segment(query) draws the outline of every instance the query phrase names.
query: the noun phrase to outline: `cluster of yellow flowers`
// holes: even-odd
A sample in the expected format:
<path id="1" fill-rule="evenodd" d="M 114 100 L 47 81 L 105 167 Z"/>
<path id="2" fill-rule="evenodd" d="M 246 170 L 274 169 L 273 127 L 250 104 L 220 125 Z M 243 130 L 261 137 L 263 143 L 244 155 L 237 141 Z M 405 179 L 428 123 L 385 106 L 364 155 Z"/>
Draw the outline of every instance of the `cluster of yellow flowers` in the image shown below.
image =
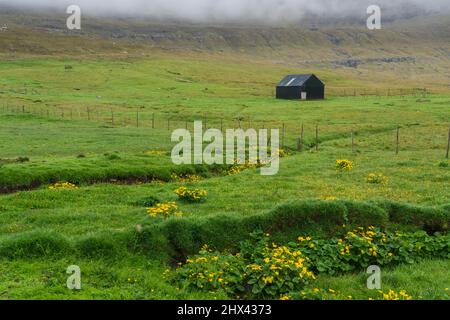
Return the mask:
<path id="1" fill-rule="evenodd" d="M 354 230 L 347 233 L 348 238 L 349 237 L 358 237 L 363 240 L 370 244 L 374 241 L 373 240 L 374 236 L 376 236 L 375 227 L 373 226 L 369 226 L 366 231 L 363 227 L 360 227 Z M 385 242 L 386 240 L 386 236 L 384 233 L 380 233 L 382 237 L 381 242 Z"/>
<path id="2" fill-rule="evenodd" d="M 183 175 L 179 175 L 175 173 L 172 173 L 171 175 L 171 179 L 178 182 L 184 183 L 188 183 L 197 182 L 201 180 L 201 177 L 197 175 L 189 175 L 191 174 Z"/>
<path id="3" fill-rule="evenodd" d="M 340 255 L 344 256 L 345 255 L 350 255 L 350 252 L 351 246 L 344 243 L 345 242 L 341 239 L 339 239 L 338 242 L 340 249 Z"/>
<path id="4" fill-rule="evenodd" d="M 350 171 L 353 169 L 354 165 L 352 161 L 344 159 L 338 159 L 340 160 L 336 160 L 336 169 L 340 171 Z"/>
<path id="5" fill-rule="evenodd" d="M 252 164 L 248 162 L 244 164 L 237 164 L 237 163 L 231 167 L 228 171 L 228 175 L 231 175 L 238 174 L 244 171 L 244 170 L 253 169 L 257 168 L 259 166 L 256 164 Z"/>
<path id="6" fill-rule="evenodd" d="M 301 242 L 305 242 L 312 241 L 312 237 L 304 237 L 300 236 L 299 238 L 298 236 L 298 241 Z"/>
<path id="7" fill-rule="evenodd" d="M 184 214 L 178 210 L 178 205 L 174 202 L 171 202 L 167 203 L 160 203 L 153 207 L 147 208 L 147 211 L 150 217 L 154 218 L 157 217 L 161 217 L 166 218 L 172 216 L 180 217 Z"/>
<path id="8" fill-rule="evenodd" d="M 357 229 L 353 231 L 351 231 L 347 233 L 347 237 L 357 238 L 358 239 L 372 246 L 368 249 L 370 255 L 376 257 L 378 254 L 378 249 L 377 247 L 372 245 L 372 244 L 374 240 L 374 237 L 378 234 L 373 230 L 375 230 L 375 226 L 369 226 L 366 231 L 364 228 L 360 227 Z M 381 243 L 386 242 L 387 239 L 385 234 L 383 233 L 378 233 L 381 237 L 380 241 Z M 365 254 L 366 253 L 362 250 L 361 249 L 361 254 Z M 390 258 L 394 254 L 390 253 L 389 253 Z M 343 240 L 338 240 L 341 241 Z"/>
<path id="9" fill-rule="evenodd" d="M 325 196 L 321 197 L 321 200 L 328 201 L 337 201 L 338 199 L 337 197 L 333 196 Z"/>
<path id="10" fill-rule="evenodd" d="M 193 189 L 191 190 L 185 187 L 180 187 L 174 191 L 178 196 L 180 199 L 193 202 L 199 202 L 206 198 L 207 194 L 207 190 L 197 189 Z"/>
<path id="11" fill-rule="evenodd" d="M 273 283 L 274 277 L 272 276 L 265 276 L 267 277 L 262 277 L 263 282 L 266 284 L 271 284 Z"/>
<path id="12" fill-rule="evenodd" d="M 156 150 L 148 150 L 143 152 L 145 153 L 143 154 L 152 155 L 166 155 L 167 153 L 166 151 Z"/>
<path id="13" fill-rule="evenodd" d="M 386 293 L 382 292 L 384 291 L 379 291 L 383 298 L 383 300 L 412 300 L 413 298 L 404 290 L 400 290 L 398 293 L 393 290 L 390 290 Z"/>
<path id="14" fill-rule="evenodd" d="M 78 187 L 74 184 L 67 182 L 60 182 L 53 184 L 49 186 L 49 189 L 53 190 L 68 189 L 77 189 Z"/>
<path id="15" fill-rule="evenodd" d="M 381 173 L 370 173 L 366 178 L 366 182 L 372 184 L 385 184 L 388 182 L 388 178 Z"/>
<path id="16" fill-rule="evenodd" d="M 278 149 L 273 151 L 273 155 L 277 155 L 281 158 L 283 158 L 291 155 L 290 151 L 282 148 Z"/>
<path id="17" fill-rule="evenodd" d="M 292 250 L 285 246 L 278 247 L 276 244 L 272 244 L 272 248 L 268 247 L 265 248 L 264 253 L 263 265 L 252 264 L 246 267 L 250 268 L 253 271 L 259 271 L 266 270 L 264 275 L 261 279 L 266 284 L 272 284 L 274 280 L 282 274 L 289 273 L 293 270 L 298 270 L 298 276 L 302 279 L 316 279 L 315 275 L 307 269 L 306 263 L 308 262 L 308 258 L 304 258 L 300 250 Z"/>
<path id="18" fill-rule="evenodd" d="M 212 254 L 212 250 L 206 244 L 202 247 L 201 252 L 206 253 L 210 253 L 211 255 L 194 258 L 186 260 L 186 265 L 193 265 L 199 267 L 204 266 L 202 272 L 198 269 L 189 270 L 188 273 L 189 279 L 196 282 L 199 288 L 203 289 L 206 286 L 218 287 L 225 288 L 229 283 L 225 278 L 225 272 L 222 270 L 208 270 L 208 263 L 211 263 L 216 266 L 219 260 L 219 256 Z M 181 262 L 178 267 L 181 268 L 182 264 Z M 229 265 L 226 261 L 224 265 Z"/>
<path id="19" fill-rule="evenodd" d="M 270 159 L 264 160 L 257 158 L 252 158 L 244 164 L 238 164 L 236 160 L 235 163 L 228 171 L 228 175 L 232 175 L 240 173 L 245 170 L 259 168 L 268 165 L 271 161 Z M 272 158 L 277 156 L 281 158 L 283 158 L 291 155 L 290 151 L 280 148 L 281 149 L 276 149 L 272 151 L 270 156 L 272 157 Z M 266 152 L 271 151 L 268 148 Z"/>
<path id="20" fill-rule="evenodd" d="M 307 288 L 305 290 L 300 292 L 300 295 L 295 294 L 291 295 L 282 295 L 279 300 L 293 300 L 298 298 L 302 300 L 354 300 L 354 296 L 345 296 L 340 292 L 333 289 Z M 367 300 L 411 300 L 414 298 L 408 294 L 405 290 L 401 290 L 397 292 L 393 290 L 390 290 L 386 293 L 380 290 L 378 291 L 379 297 L 375 298 L 370 298 Z"/>

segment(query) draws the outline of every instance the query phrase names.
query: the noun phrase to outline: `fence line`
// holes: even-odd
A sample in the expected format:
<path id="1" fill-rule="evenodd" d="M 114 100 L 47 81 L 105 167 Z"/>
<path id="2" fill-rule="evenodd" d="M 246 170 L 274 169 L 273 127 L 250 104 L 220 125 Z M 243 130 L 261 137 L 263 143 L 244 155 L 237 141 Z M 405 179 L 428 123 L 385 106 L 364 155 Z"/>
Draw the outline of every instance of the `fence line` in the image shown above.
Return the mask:
<path id="1" fill-rule="evenodd" d="M 188 129 L 192 127 L 196 117 L 192 119 L 158 116 L 153 112 L 144 112 L 137 108 L 134 121 L 130 115 L 130 111 L 115 111 L 111 108 L 107 110 L 98 110 L 94 112 L 90 107 L 86 107 L 85 113 L 82 112 L 83 108 L 68 108 L 35 107 L 31 108 L 24 105 L 13 105 L 4 103 L 2 109 L 4 113 L 25 114 L 31 114 L 52 119 L 90 121 L 95 121 L 105 123 L 115 127 L 123 126 L 140 128 L 165 129 L 184 128 Z M 203 117 L 204 128 L 219 128 L 223 132 L 225 128 L 256 129 L 264 129 L 277 128 L 281 130 L 281 146 L 300 151 L 304 151 L 306 145 L 305 132 L 305 123 L 296 121 L 291 123 L 287 121 L 266 119 L 258 121 L 249 117 L 245 122 L 243 117 L 227 120 L 221 117 L 217 119 Z M 374 130 L 361 128 L 358 132 L 353 125 L 342 125 L 343 129 L 339 131 L 330 131 L 322 130 L 330 127 L 335 128 L 340 125 L 315 124 L 309 133 L 310 139 L 309 148 L 319 152 L 321 141 L 327 141 L 322 138 L 333 134 L 340 138 L 351 137 L 350 150 L 353 155 L 357 152 L 357 136 L 363 132 L 370 134 L 386 133 L 392 130 L 395 143 L 392 147 L 393 152 L 397 155 L 403 150 L 408 150 L 402 146 L 401 125 L 382 125 Z M 443 150 L 445 149 L 445 158 L 449 160 L 450 152 L 450 127 L 444 135 Z M 288 144 L 288 139 L 292 143 L 290 148 Z"/>

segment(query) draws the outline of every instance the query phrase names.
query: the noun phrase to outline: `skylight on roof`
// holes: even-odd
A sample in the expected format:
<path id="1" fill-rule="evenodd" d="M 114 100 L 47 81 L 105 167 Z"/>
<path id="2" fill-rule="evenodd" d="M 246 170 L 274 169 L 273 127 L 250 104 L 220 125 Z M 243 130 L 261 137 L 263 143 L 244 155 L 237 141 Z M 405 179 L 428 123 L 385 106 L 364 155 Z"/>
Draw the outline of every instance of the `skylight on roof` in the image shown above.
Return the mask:
<path id="1" fill-rule="evenodd" d="M 295 77 L 291 79 L 286 85 L 286 86 L 290 86 L 296 79 Z"/>

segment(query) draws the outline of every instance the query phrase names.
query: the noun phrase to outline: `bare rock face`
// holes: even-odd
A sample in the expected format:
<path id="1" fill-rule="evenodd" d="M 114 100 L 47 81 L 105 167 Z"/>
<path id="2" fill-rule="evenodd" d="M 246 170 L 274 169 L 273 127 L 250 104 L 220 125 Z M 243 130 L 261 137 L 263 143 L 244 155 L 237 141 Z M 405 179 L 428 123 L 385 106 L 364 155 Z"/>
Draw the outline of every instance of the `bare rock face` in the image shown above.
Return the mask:
<path id="1" fill-rule="evenodd" d="M 406 56 L 402 57 L 383 57 L 379 58 L 361 59 L 349 59 L 338 61 L 334 61 L 333 63 L 338 66 L 343 66 L 351 68 L 358 68 L 359 65 L 371 63 L 414 63 L 416 60 L 416 58 L 411 56 Z"/>

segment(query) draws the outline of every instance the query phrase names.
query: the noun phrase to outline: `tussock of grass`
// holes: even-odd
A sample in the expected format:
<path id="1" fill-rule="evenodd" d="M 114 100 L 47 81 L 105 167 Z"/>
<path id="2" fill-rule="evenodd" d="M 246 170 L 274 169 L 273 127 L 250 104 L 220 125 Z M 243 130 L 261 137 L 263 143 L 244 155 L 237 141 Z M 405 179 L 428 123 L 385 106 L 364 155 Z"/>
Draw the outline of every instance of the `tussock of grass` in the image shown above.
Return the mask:
<path id="1" fill-rule="evenodd" d="M 424 230 L 430 233 L 448 230 L 450 223 L 450 206 L 446 205 L 437 208 L 414 206 L 413 205 L 383 200 L 384 201 L 375 202 L 389 213 L 389 219 L 392 223 L 401 225 L 414 226 Z"/>
<path id="2" fill-rule="evenodd" d="M 185 259 L 188 255 L 195 254 L 205 243 L 219 250 L 228 249 L 233 249 L 252 232 L 258 229 L 273 235 L 274 239 L 281 241 L 289 241 L 300 235 L 315 235 L 332 236 L 344 232 L 346 227 L 374 226 L 384 228 L 407 228 L 411 230 L 425 230 L 429 232 L 447 231 L 450 219 L 450 211 L 445 211 L 440 208 L 423 208 L 396 204 L 397 208 L 404 206 L 416 212 L 415 219 L 400 221 L 396 219 L 395 211 L 386 204 L 395 205 L 391 202 L 386 202 L 384 206 L 366 202 L 305 200 L 288 202 L 264 213 L 246 216 L 232 215 L 219 215 L 207 217 L 192 217 L 181 219 L 172 219 L 159 223 L 151 223 L 146 226 L 140 236 L 140 241 L 145 250 L 151 252 L 156 249 L 160 253 L 164 252 L 176 259 Z M 416 221 L 433 222 L 432 226 L 426 223 L 418 223 Z"/>
<path id="3" fill-rule="evenodd" d="M 18 259 L 48 259 L 64 257 L 94 258 L 99 259 L 111 259 L 123 256 L 136 251 L 133 241 L 133 236 L 129 233 L 107 232 L 98 233 L 75 238 L 70 238 L 49 230 L 37 230 L 3 237 L 0 241 L 0 256 L 5 259 L 15 260 Z"/>
<path id="4" fill-rule="evenodd" d="M 0 256 L 11 259 L 26 258 L 34 258 L 59 256 L 70 253 L 72 249 L 71 243 L 63 236 L 56 233 L 43 230 L 38 230 L 30 232 L 15 235 L 3 238 L 0 242 Z"/>
<path id="5" fill-rule="evenodd" d="M 142 252 L 152 256 L 161 256 L 166 258 L 179 260 L 197 252 L 205 243 L 220 250 L 227 249 L 233 250 L 254 231 L 259 229 L 272 234 L 276 241 L 290 241 L 301 235 L 310 235 L 331 237 L 345 232 L 347 227 L 372 226 L 384 228 L 405 228 L 409 230 L 446 231 L 450 220 L 450 211 L 439 208 L 424 208 L 386 201 L 377 203 L 342 201 L 303 200 L 288 202 L 264 213 L 244 216 L 234 215 L 220 215 L 200 217 L 174 218 L 159 223 L 149 222 L 138 232 L 101 232 L 80 237 L 68 238 L 57 233 L 43 230 L 22 233 L 3 237 L 0 241 L 0 255 L 8 259 L 58 256 L 64 254 L 92 258 L 113 258 L 127 253 Z M 412 215 L 414 219 L 398 221 L 395 215 L 400 208 L 407 208 L 405 216 Z M 433 230 L 427 229 L 430 225 L 418 223 L 416 221 L 433 222 Z"/>
<path id="6" fill-rule="evenodd" d="M 104 232 L 102 233 L 85 236 L 77 240 L 75 244 L 75 248 L 81 257 L 92 258 L 107 258 L 116 257 L 126 252 L 128 248 L 127 249 L 128 240 L 126 234 L 108 233 Z"/>
<path id="7" fill-rule="evenodd" d="M 111 156 L 103 157 L 61 159 L 36 163 L 3 166 L 0 178 L 0 193 L 5 193 L 36 188 L 43 185 L 55 183 L 61 181 L 67 181 L 77 184 L 89 184 L 107 182 L 120 182 L 127 183 L 161 181 L 169 182 L 173 173 L 180 175 L 190 175 L 209 176 L 224 169 L 217 166 L 212 167 L 201 165 L 192 165 L 176 166 L 171 163 L 170 158 L 163 158 L 154 156 L 142 157 L 129 155 L 124 159 L 117 155 Z"/>

